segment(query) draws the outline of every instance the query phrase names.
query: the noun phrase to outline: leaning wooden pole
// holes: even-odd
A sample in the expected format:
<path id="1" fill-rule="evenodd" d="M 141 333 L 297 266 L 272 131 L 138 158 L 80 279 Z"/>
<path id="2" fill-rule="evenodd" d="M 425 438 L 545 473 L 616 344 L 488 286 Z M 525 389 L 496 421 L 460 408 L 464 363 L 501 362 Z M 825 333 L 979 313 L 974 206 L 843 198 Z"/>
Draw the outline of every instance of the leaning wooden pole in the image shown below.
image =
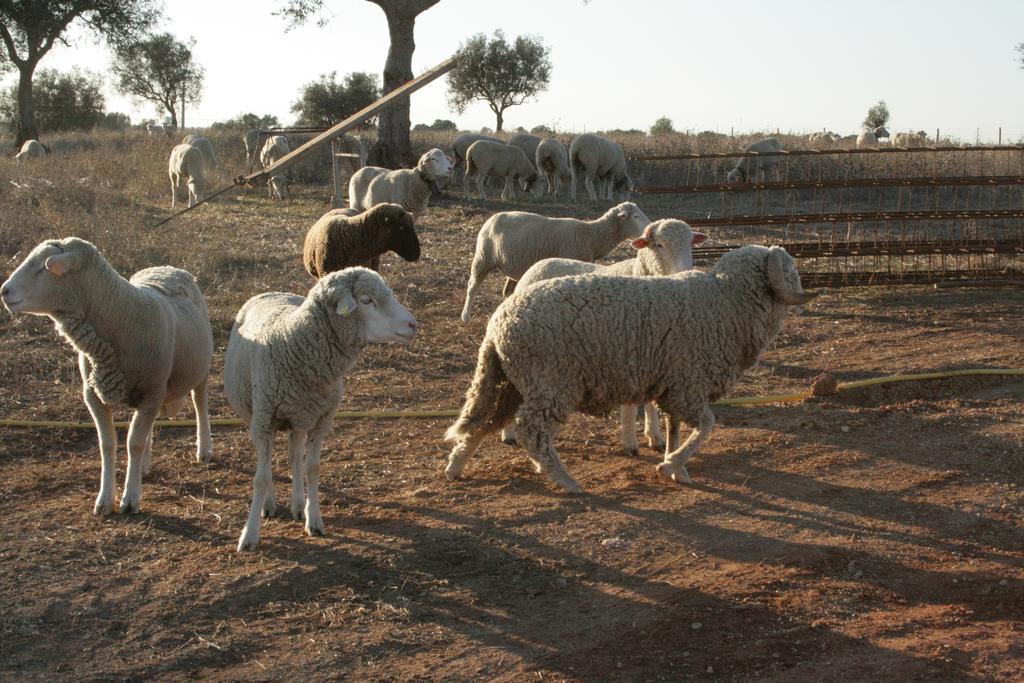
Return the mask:
<path id="1" fill-rule="evenodd" d="M 258 171 L 237 177 L 234 181 L 236 185 L 250 184 L 257 185 L 262 183 L 273 174 L 290 166 L 314 150 L 338 137 L 389 106 L 396 100 L 412 93 L 440 77 L 452 69 L 455 64 L 455 58 L 450 58 L 389 93 L 380 99 L 318 135 L 272 164 Z"/>

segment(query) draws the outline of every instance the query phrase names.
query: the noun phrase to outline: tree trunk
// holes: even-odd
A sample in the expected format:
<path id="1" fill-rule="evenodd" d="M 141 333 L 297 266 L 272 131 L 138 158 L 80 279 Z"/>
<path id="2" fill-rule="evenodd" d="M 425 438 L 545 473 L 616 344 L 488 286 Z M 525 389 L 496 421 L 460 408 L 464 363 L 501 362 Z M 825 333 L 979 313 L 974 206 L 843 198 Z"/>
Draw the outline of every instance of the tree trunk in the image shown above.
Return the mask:
<path id="1" fill-rule="evenodd" d="M 17 95 L 17 119 L 16 128 L 17 138 L 16 145 L 19 149 L 26 140 L 39 138 L 39 131 L 35 116 L 33 94 L 33 76 L 36 63 L 26 62 L 19 65 L 19 79 Z"/>
<path id="2" fill-rule="evenodd" d="M 414 34 L 415 22 L 417 15 L 435 4 L 440 0 L 368 0 L 381 7 L 387 18 L 390 40 L 390 45 L 383 75 L 383 93 L 387 94 L 413 78 L 412 57 L 415 49 Z M 390 168 L 405 167 L 412 159 L 410 132 L 410 101 L 407 96 L 398 100 L 378 115 L 378 140 L 368 153 L 368 164 Z"/>
<path id="3" fill-rule="evenodd" d="M 502 132 L 503 126 L 503 111 L 497 111 L 496 114 L 496 128 L 495 132 L 498 133 Z"/>
<path id="4" fill-rule="evenodd" d="M 165 104 L 165 109 L 169 114 L 170 118 L 170 122 L 169 126 L 172 130 L 177 129 L 178 125 L 178 119 L 175 111 L 174 102 L 172 101 Z"/>

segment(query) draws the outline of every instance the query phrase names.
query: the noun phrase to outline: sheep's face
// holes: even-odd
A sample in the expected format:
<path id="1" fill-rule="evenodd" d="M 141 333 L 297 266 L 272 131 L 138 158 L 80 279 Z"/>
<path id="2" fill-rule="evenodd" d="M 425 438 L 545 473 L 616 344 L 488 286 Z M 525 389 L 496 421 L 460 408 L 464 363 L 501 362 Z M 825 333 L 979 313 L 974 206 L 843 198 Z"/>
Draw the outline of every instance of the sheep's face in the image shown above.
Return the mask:
<path id="1" fill-rule="evenodd" d="M 418 167 L 430 180 L 452 175 L 453 161 L 440 149 L 434 148 L 424 154 L 419 160 Z"/>
<path id="2" fill-rule="evenodd" d="M 729 171 L 726 177 L 727 182 L 731 184 L 739 183 L 744 181 L 744 173 L 740 167 L 736 167 Z"/>
<path id="3" fill-rule="evenodd" d="M 535 171 L 534 173 L 524 177 L 525 187 L 524 191 L 528 193 L 532 191 L 539 176 Z"/>
<path id="4" fill-rule="evenodd" d="M 626 193 L 632 192 L 634 188 L 633 182 L 627 174 L 623 174 L 616 177 L 613 185 L 613 189 L 615 192 Z"/>
<path id="5" fill-rule="evenodd" d="M 408 310 L 399 303 L 388 286 L 379 274 L 364 268 L 351 268 L 332 274 L 337 282 L 334 294 L 335 312 L 341 317 L 357 316 L 363 325 L 365 343 L 392 343 L 409 344 L 415 336 L 418 323 Z"/>
<path id="6" fill-rule="evenodd" d="M 638 237 L 651 221 L 637 205 L 631 202 L 624 202 L 613 209 L 622 229 L 623 236 L 632 237 Z"/>
<path id="7" fill-rule="evenodd" d="M 10 313 L 25 313 L 37 315 L 51 315 L 57 313 L 71 302 L 77 289 L 77 279 L 73 275 L 81 267 L 82 255 L 75 251 L 67 249 L 61 241 L 51 240 L 39 244 L 26 258 L 0 288 L 0 298 Z"/>
<path id="8" fill-rule="evenodd" d="M 197 202 L 203 199 L 205 187 L 205 180 L 201 178 L 190 177 L 187 184 L 190 195 L 194 196 Z"/>
<path id="9" fill-rule="evenodd" d="M 879 126 L 872 130 L 876 138 L 890 138 L 890 133 L 883 126 Z"/>
<path id="10" fill-rule="evenodd" d="M 650 249 L 661 265 L 660 272 L 669 275 L 693 268 L 693 258 L 692 247 L 702 243 L 707 239 L 707 235 L 699 232 L 693 232 L 689 225 L 683 221 L 672 219 L 664 219 L 647 225 L 642 235 L 630 244 L 635 250 Z"/>
<path id="11" fill-rule="evenodd" d="M 389 230 L 390 236 L 389 242 L 391 249 L 403 259 L 410 262 L 418 260 L 421 254 L 421 247 L 415 229 L 413 216 L 398 205 L 378 205 L 381 214 L 380 221 Z"/>
<path id="12" fill-rule="evenodd" d="M 768 282 L 778 302 L 789 306 L 791 310 L 798 313 L 802 312 L 802 305 L 817 296 L 817 292 L 807 292 L 803 290 L 795 260 L 783 247 L 775 246 L 767 250 L 765 262 L 765 269 Z"/>

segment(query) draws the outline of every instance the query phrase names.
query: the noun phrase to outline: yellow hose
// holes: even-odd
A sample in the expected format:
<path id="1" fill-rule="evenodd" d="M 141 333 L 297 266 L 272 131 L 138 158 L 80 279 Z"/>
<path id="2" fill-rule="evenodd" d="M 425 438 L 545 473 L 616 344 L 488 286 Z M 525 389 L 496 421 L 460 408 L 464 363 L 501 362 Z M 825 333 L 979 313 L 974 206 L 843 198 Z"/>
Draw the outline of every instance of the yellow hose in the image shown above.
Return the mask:
<path id="1" fill-rule="evenodd" d="M 1024 376 L 1024 369 L 969 369 L 952 371 L 897 375 L 840 383 L 836 387 L 838 392 L 890 383 L 982 375 L 1011 376 Z M 396 411 L 339 411 L 335 413 L 335 419 L 387 419 L 410 418 L 450 418 L 458 416 L 459 410 L 400 410 Z M 799 402 L 812 396 L 810 389 L 799 392 L 785 394 L 728 398 L 717 400 L 714 405 L 754 406 L 770 404 Z M 0 428 L 43 428 L 90 429 L 95 426 L 92 422 L 49 421 L 35 420 L 0 419 Z M 196 427 L 196 420 L 156 420 L 155 427 Z M 242 421 L 236 418 L 216 418 L 210 420 L 211 426 L 242 426 Z M 115 427 L 126 428 L 129 422 L 115 422 Z"/>

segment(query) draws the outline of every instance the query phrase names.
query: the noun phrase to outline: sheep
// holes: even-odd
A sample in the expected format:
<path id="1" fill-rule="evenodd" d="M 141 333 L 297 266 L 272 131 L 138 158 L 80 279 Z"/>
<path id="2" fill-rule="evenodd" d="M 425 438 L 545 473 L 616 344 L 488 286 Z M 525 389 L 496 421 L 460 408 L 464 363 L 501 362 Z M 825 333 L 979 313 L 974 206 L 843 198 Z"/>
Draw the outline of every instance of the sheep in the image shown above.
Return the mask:
<path id="1" fill-rule="evenodd" d="M 470 199 L 469 177 L 474 174 L 477 188 L 482 199 L 487 197 L 483 181 L 488 176 L 505 178 L 505 184 L 501 196 L 502 200 L 514 198 L 516 185 L 520 179 L 526 181 L 525 191 L 529 193 L 538 177 L 538 173 L 531 160 L 520 147 L 492 142 L 485 140 L 479 140 L 471 145 L 466 154 L 466 175 L 464 181 L 465 198 Z"/>
<path id="2" fill-rule="evenodd" d="M 254 164 L 259 148 L 260 131 L 256 129 L 252 129 L 245 132 L 242 137 L 246 153 L 246 167 L 250 169 Z"/>
<path id="3" fill-rule="evenodd" d="M 929 141 L 927 136 L 920 133 L 905 132 L 903 133 L 896 133 L 891 140 L 891 146 L 896 147 L 924 147 Z"/>
<path id="4" fill-rule="evenodd" d="M 200 150 L 203 157 L 203 161 L 205 169 L 213 169 L 219 167 L 219 161 L 214 150 L 212 143 L 208 138 L 194 134 L 190 134 L 183 137 L 182 144 L 190 144 Z"/>
<path id="5" fill-rule="evenodd" d="M 166 131 L 165 127 L 159 124 L 151 123 L 146 123 L 146 130 L 149 136 L 165 133 Z"/>
<path id="6" fill-rule="evenodd" d="M 48 155 L 48 149 L 36 139 L 29 139 L 24 142 L 19 151 L 15 156 L 15 160 L 19 162 L 25 159 L 42 158 Z"/>
<path id="7" fill-rule="evenodd" d="M 287 138 L 282 135 L 273 135 L 266 140 L 260 151 L 260 164 L 265 168 L 276 162 L 291 152 Z M 268 196 L 282 200 L 290 197 L 287 177 L 283 171 L 278 171 L 267 179 Z"/>
<path id="8" fill-rule="evenodd" d="M 59 332 L 78 353 L 78 365 L 83 384 L 83 398 L 96 426 L 102 463 L 99 491 L 92 512 L 103 516 L 113 511 L 117 436 L 111 412 L 115 407 L 129 407 L 134 411 L 127 437 L 128 462 L 119 510 L 124 514 L 140 511 L 141 479 L 150 469 L 153 422 L 161 412 L 169 418 L 178 413 L 190 393 L 197 418 L 197 461 L 209 463 L 213 454 L 207 403 L 207 382 L 213 350 L 213 337 L 206 303 L 191 273 L 165 265 L 137 271 L 128 281 L 119 275 L 93 244 L 73 236 L 60 240 L 46 240 L 35 247 L 0 289 L 0 298 L 10 312 L 50 316 Z"/>
<path id="9" fill-rule="evenodd" d="M 529 160 L 533 163 L 536 157 L 536 150 L 542 140 L 539 136 L 526 133 L 518 133 L 509 138 L 507 145 L 516 146 L 523 150 Z"/>
<path id="10" fill-rule="evenodd" d="M 726 176 L 726 182 L 732 183 L 746 182 L 750 177 L 750 167 L 754 166 L 755 174 L 763 174 L 778 164 L 781 158 L 777 156 L 769 156 L 765 157 L 740 157 Z M 745 147 L 745 152 L 755 152 L 761 154 L 783 151 L 782 143 L 775 137 L 758 140 Z"/>
<path id="11" fill-rule="evenodd" d="M 452 174 L 452 181 L 454 184 L 457 173 L 460 168 L 464 170 L 466 154 L 470 146 L 475 142 L 479 140 L 486 140 L 500 144 L 504 144 L 504 141 L 498 138 L 479 134 L 464 134 L 457 137 L 452 144 L 452 155 L 454 163 Z M 463 183 L 465 183 L 465 176 L 463 176 Z"/>
<path id="12" fill-rule="evenodd" d="M 202 153 L 199 149 L 189 144 L 184 143 L 174 146 L 169 156 L 168 171 L 171 184 L 172 202 L 170 208 L 174 208 L 178 192 L 182 185 L 183 178 L 187 176 L 188 207 L 192 207 L 202 200 L 205 181 Z"/>
<path id="13" fill-rule="evenodd" d="M 880 138 L 889 138 L 889 132 L 883 126 L 879 126 L 872 129 L 865 129 L 856 137 L 856 148 L 877 148 Z"/>
<path id="14" fill-rule="evenodd" d="M 352 175 L 349 184 L 349 200 L 351 208 L 362 211 L 382 203 L 396 203 L 417 217 L 425 211 L 430 194 L 439 178 L 450 176 L 452 169 L 452 160 L 447 157 L 441 149 L 433 148 L 419 158 L 416 168 L 391 170 L 373 166 L 364 167 Z"/>
<path id="15" fill-rule="evenodd" d="M 585 186 L 592 202 L 597 199 L 594 184 L 595 178 L 601 183 L 604 191 L 601 193 L 605 199 L 612 200 L 614 192 L 630 192 L 633 188 L 632 181 L 627 173 L 625 156 L 622 146 L 609 140 L 593 134 L 582 134 L 573 139 L 570 145 L 568 156 L 571 175 L 570 199 L 575 201 L 576 197 L 577 179 L 582 171 Z"/>
<path id="16" fill-rule="evenodd" d="M 706 234 L 693 231 L 686 222 L 674 219 L 664 219 L 648 224 L 641 236 L 631 242 L 631 246 L 638 251 L 636 257 L 605 266 L 569 259 L 553 258 L 540 261 L 531 266 L 517 283 L 517 289 L 523 289 L 537 282 L 563 276 L 593 273 L 604 275 L 626 275 L 635 277 L 666 276 L 691 269 L 693 265 L 692 246 L 703 243 L 707 238 Z M 621 434 L 624 447 L 630 454 L 637 455 L 639 450 L 635 431 L 636 405 L 621 406 L 620 414 Z M 659 425 L 658 412 L 653 404 L 648 403 L 644 405 L 645 412 L 645 433 L 652 448 L 659 449 L 664 448 L 664 438 Z M 502 431 L 502 442 L 515 443 L 514 429 L 510 427 Z"/>
<path id="17" fill-rule="evenodd" d="M 726 394 L 778 334 L 789 306 L 804 304 L 816 295 L 802 290 L 794 259 L 780 247 L 749 245 L 725 254 L 709 273 L 693 271 L 669 277 L 642 278 L 598 275 L 586 275 L 555 278 L 517 292 L 502 303 L 490 319 L 460 415 L 445 435 L 454 445 L 444 474 L 450 481 L 458 478 L 485 436 L 513 420 L 537 472 L 546 472 L 568 492 L 579 493 L 581 488 L 565 469 L 553 445 L 554 431 L 575 411 L 602 416 L 618 405 L 655 401 L 666 414 L 668 437 L 664 460 L 655 470 L 662 481 L 691 482 L 685 464 L 713 428 L 714 416 L 709 403 Z M 688 439 L 680 443 L 680 421 L 694 428 Z"/>
<path id="18" fill-rule="evenodd" d="M 608 210 L 599 218 L 588 221 L 572 218 L 551 218 L 531 213 L 516 211 L 495 213 L 485 222 L 478 234 L 461 319 L 463 323 L 469 323 L 473 297 L 487 275 L 496 269 L 507 277 L 503 293 L 504 297 L 515 289 L 515 282 L 536 262 L 546 258 L 560 257 L 592 262 L 605 255 L 624 240 L 639 237 L 650 221 L 641 209 L 631 202 L 624 202 Z"/>
<path id="19" fill-rule="evenodd" d="M 557 195 L 561 192 L 561 179 L 569 173 L 567 152 L 561 142 L 552 138 L 547 138 L 540 141 L 536 149 L 534 158 L 536 168 L 544 177 L 547 184 L 546 194 Z"/>
<path id="20" fill-rule="evenodd" d="M 224 362 L 224 389 L 229 403 L 247 426 L 257 454 L 251 509 L 237 546 L 238 551 L 255 550 L 259 541 L 261 514 L 272 515 L 276 508 L 271 471 L 271 458 L 275 431 L 287 431 L 292 474 L 291 514 L 295 520 L 304 517 L 306 534 L 323 535 L 324 526 L 319 507 L 318 487 L 321 445 L 332 424 L 333 415 L 342 394 L 342 376 L 354 365 L 366 343 L 411 343 L 418 325 L 412 315 L 399 303 L 381 276 L 368 269 L 356 267 L 325 275 L 310 289 L 307 297 L 275 291 L 250 298 L 238 312 L 229 339 Z"/>
<path id="21" fill-rule="evenodd" d="M 808 135 L 808 143 L 812 148 L 819 147 L 828 147 L 834 144 L 840 140 L 840 136 L 834 132 L 828 131 L 818 131 Z"/>
<path id="22" fill-rule="evenodd" d="M 352 266 L 364 265 L 378 272 L 381 254 L 391 250 L 407 261 L 414 262 L 420 258 L 420 244 L 416 234 L 412 215 L 396 204 L 385 203 L 377 205 L 361 214 L 350 216 L 351 208 L 332 210 L 320 218 L 308 231 L 305 238 L 303 253 L 303 261 L 306 271 L 315 278 Z"/>

